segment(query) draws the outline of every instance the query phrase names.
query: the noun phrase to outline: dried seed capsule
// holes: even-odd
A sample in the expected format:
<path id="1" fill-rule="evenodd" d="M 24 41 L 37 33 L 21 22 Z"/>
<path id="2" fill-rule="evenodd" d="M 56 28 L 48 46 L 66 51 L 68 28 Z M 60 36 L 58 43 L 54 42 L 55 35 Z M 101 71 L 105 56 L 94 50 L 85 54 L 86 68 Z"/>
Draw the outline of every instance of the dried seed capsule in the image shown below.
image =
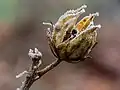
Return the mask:
<path id="1" fill-rule="evenodd" d="M 101 27 L 100 25 L 94 25 L 93 21 L 95 17 L 99 15 L 99 13 L 94 13 L 87 16 L 86 16 L 76 24 L 77 21 L 79 16 L 84 12 L 86 11 L 83 9 L 87 7 L 85 6 L 83 6 L 75 10 L 70 10 L 63 14 L 58 20 L 54 26 L 53 31 L 51 37 L 50 44 L 51 42 L 50 46 L 53 50 L 55 54 L 56 52 L 57 58 L 58 58 L 68 62 L 72 62 L 82 60 L 87 56 L 94 47 L 96 45 L 97 39 L 97 31 L 95 31 Z"/>

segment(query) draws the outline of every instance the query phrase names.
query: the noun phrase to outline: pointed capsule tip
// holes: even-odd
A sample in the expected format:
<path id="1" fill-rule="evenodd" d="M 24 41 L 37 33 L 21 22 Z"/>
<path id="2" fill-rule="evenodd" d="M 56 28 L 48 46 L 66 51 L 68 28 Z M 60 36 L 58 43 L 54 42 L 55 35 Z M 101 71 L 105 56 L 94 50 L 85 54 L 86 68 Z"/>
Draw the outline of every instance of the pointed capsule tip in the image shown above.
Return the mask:
<path id="1" fill-rule="evenodd" d="M 99 16 L 99 12 L 95 12 L 97 13 L 93 13 L 91 14 L 90 12 L 89 16 Z"/>
<path id="2" fill-rule="evenodd" d="M 99 12 L 94 13 L 97 15 L 95 16 L 99 16 Z"/>
<path id="3" fill-rule="evenodd" d="M 93 13 L 92 15 L 97 16 L 99 16 L 99 12 L 95 12 L 97 13 Z"/>
<path id="4" fill-rule="evenodd" d="M 95 27 L 101 28 L 101 25 L 100 24 Z"/>
<path id="5" fill-rule="evenodd" d="M 84 13 L 85 11 L 85 9 L 83 9 L 79 12 Z"/>
<path id="6" fill-rule="evenodd" d="M 80 10 L 82 11 L 75 13 L 77 14 L 73 14 L 74 16 L 78 16 L 86 11 L 85 10 L 85 9 Z"/>
<path id="7" fill-rule="evenodd" d="M 85 4 L 80 7 L 84 8 L 87 8 L 87 5 Z"/>

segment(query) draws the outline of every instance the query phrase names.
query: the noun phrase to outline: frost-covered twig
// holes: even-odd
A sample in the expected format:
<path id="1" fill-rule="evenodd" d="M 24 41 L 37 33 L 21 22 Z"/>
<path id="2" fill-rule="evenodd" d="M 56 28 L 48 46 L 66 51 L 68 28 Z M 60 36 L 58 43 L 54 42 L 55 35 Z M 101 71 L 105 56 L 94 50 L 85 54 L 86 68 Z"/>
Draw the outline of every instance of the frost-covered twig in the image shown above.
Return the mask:
<path id="1" fill-rule="evenodd" d="M 37 80 L 43 75 L 50 70 L 56 66 L 61 62 L 61 60 L 57 60 L 51 64 L 41 70 L 39 69 L 41 64 L 42 64 L 41 58 L 42 56 L 41 51 L 40 53 L 36 47 L 35 50 L 30 49 L 28 54 L 30 57 L 32 61 L 32 64 L 30 68 L 29 67 L 29 71 L 25 71 L 16 76 L 16 78 L 18 78 L 24 75 L 25 74 L 26 74 L 26 78 L 25 79 L 22 83 L 21 87 L 19 88 L 16 89 L 18 90 L 29 90 L 29 89 L 33 83 Z"/>

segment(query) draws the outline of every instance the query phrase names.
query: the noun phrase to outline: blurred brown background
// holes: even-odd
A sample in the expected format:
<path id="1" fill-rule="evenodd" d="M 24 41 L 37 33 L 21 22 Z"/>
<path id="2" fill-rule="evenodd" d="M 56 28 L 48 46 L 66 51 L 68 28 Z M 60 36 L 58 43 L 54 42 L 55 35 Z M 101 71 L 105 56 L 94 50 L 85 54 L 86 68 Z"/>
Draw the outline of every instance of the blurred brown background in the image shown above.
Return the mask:
<path id="1" fill-rule="evenodd" d="M 0 90 L 14 90 L 21 85 L 21 81 L 25 78 L 16 79 L 15 76 L 28 68 L 31 62 L 27 54 L 29 49 L 37 47 L 43 54 L 43 67 L 48 64 L 55 60 L 55 59 L 49 49 L 47 42 L 45 31 L 47 27 L 42 25 L 42 21 L 52 21 L 55 23 L 61 14 L 62 15 L 67 9 L 75 9 L 79 7 L 84 4 L 87 4 L 88 6 L 86 14 L 82 15 L 87 15 L 93 12 L 100 12 L 100 16 L 96 18 L 95 23 L 103 25 L 99 32 L 98 39 L 99 43 L 94 49 L 91 54 L 92 58 L 78 64 L 71 64 L 64 62 L 48 73 L 41 78 L 41 79 L 34 83 L 34 84 L 30 90 L 120 90 L 120 34 L 120 0 L 0 0 Z"/>

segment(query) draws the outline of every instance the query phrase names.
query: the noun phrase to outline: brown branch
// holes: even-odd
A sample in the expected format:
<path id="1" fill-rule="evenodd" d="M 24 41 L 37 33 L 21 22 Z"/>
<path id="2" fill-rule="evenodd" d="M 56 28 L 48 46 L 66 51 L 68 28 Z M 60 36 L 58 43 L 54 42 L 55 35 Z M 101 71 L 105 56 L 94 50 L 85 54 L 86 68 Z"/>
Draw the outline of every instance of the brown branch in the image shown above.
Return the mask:
<path id="1" fill-rule="evenodd" d="M 37 51 L 39 50 L 35 48 L 35 50 L 30 49 L 29 53 L 27 54 L 31 57 L 32 63 L 31 67 L 29 67 L 29 71 L 25 71 L 16 76 L 16 78 L 18 78 L 22 76 L 23 74 L 27 74 L 26 75 L 25 81 L 23 81 L 21 87 L 19 88 L 16 89 L 18 90 L 29 90 L 33 83 L 37 80 L 41 78 L 41 76 L 42 76 L 49 71 L 58 65 L 62 60 L 59 60 L 59 59 L 53 62 L 41 70 L 39 70 L 40 66 L 42 63 L 41 59 L 42 55 L 41 52 Z"/>
<path id="2" fill-rule="evenodd" d="M 42 76 L 49 71 L 55 67 L 59 64 L 61 63 L 59 62 L 63 61 L 59 59 L 55 61 L 50 64 L 41 70 L 37 72 L 40 78 Z M 36 80 L 39 79 L 38 77 Z"/>

